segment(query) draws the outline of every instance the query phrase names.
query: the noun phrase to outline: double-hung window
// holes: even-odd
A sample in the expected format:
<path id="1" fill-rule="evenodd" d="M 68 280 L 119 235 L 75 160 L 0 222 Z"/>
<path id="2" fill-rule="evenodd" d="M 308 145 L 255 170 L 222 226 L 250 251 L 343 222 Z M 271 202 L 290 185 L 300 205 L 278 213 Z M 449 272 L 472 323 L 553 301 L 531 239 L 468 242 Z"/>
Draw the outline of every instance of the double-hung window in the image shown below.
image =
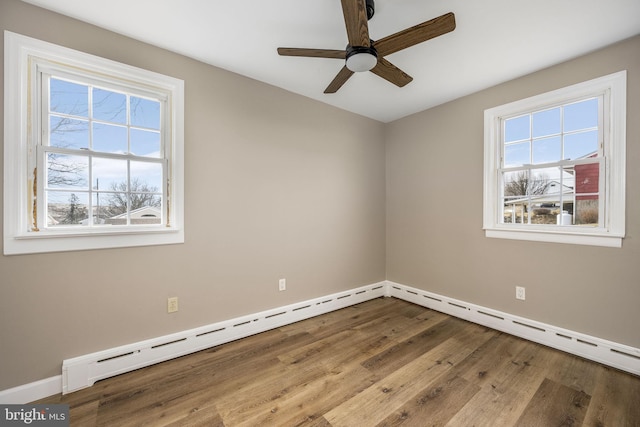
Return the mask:
<path id="1" fill-rule="evenodd" d="M 176 243 L 184 242 L 182 227 L 182 185 L 183 167 L 182 129 L 183 81 L 14 34 L 5 32 L 5 157 L 4 254 L 43 252 Z"/>
<path id="2" fill-rule="evenodd" d="M 485 148 L 484 227 L 488 237 L 544 241 L 620 247 L 624 232 L 626 74 L 622 72 L 491 109 L 485 111 Z"/>

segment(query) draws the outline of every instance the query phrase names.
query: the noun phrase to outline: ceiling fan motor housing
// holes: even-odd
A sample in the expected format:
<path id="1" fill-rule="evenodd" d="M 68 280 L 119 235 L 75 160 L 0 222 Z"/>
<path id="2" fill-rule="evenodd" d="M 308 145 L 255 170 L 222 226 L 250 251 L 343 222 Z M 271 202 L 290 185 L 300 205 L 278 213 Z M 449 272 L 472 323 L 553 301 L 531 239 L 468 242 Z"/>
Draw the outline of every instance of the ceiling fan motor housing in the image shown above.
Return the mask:
<path id="1" fill-rule="evenodd" d="M 366 5 L 367 19 L 370 20 L 374 15 L 375 11 L 375 7 L 374 0 L 366 0 Z"/>

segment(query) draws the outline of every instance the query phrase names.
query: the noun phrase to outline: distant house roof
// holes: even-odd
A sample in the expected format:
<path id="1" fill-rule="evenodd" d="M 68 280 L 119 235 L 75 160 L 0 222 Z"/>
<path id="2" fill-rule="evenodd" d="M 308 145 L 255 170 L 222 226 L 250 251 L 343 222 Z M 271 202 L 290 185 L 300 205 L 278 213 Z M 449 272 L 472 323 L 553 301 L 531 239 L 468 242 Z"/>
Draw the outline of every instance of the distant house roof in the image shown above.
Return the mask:
<path id="1" fill-rule="evenodd" d="M 597 157 L 598 153 L 598 151 L 597 150 L 580 157 L 579 156 L 577 160 L 589 158 Z"/>
<path id="2" fill-rule="evenodd" d="M 141 208 L 130 211 L 129 214 L 131 219 L 152 218 L 161 218 L 161 211 L 158 207 L 146 206 Z M 111 219 L 126 219 L 128 213 L 124 212 L 126 213 L 121 214 L 111 217 Z"/>

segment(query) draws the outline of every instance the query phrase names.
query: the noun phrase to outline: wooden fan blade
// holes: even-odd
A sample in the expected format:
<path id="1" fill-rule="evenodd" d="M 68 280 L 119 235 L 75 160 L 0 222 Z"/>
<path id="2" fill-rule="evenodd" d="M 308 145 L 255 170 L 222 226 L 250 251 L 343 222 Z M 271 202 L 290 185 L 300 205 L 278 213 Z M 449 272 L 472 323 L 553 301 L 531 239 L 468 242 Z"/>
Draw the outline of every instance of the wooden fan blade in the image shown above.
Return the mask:
<path id="1" fill-rule="evenodd" d="M 379 56 L 385 56 L 406 48 L 436 37 L 454 30 L 456 26 L 454 14 L 450 12 L 441 16 L 396 33 L 374 42 L 374 46 L 377 51 Z"/>
<path id="2" fill-rule="evenodd" d="M 355 46 L 370 47 L 370 41 L 368 29 L 368 22 L 366 10 L 365 0 L 342 0 L 342 6 L 346 29 L 348 37 L 348 41 L 351 46 Z"/>
<path id="3" fill-rule="evenodd" d="M 383 58 L 379 58 L 378 63 L 371 71 L 375 74 L 394 84 L 399 87 L 402 87 L 411 82 L 413 78 L 405 73 L 385 59 Z"/>
<path id="4" fill-rule="evenodd" d="M 281 47 L 277 49 L 279 55 L 284 56 L 316 57 L 324 58 L 345 59 L 346 55 L 346 50 L 315 49 L 307 48 L 285 48 Z"/>
<path id="5" fill-rule="evenodd" d="M 355 72 L 349 70 L 345 65 L 339 72 L 333 80 L 324 91 L 325 94 L 334 93 L 349 79 Z"/>

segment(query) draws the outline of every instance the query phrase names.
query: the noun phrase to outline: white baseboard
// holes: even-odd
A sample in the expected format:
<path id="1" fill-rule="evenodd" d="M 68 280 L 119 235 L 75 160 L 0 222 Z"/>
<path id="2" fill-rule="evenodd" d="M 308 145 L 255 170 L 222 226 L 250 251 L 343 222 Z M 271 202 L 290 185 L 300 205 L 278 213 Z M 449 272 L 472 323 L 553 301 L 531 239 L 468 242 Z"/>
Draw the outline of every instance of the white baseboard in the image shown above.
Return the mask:
<path id="1" fill-rule="evenodd" d="M 613 342 L 539 322 L 436 294 L 391 282 L 387 282 L 388 295 L 407 301 L 466 320 L 517 336 L 591 360 L 640 376 L 640 349 Z"/>
<path id="2" fill-rule="evenodd" d="M 62 375 L 30 383 L 0 392 L 0 404 L 21 404 L 41 399 L 59 393 L 68 393 L 91 386 L 96 381 L 229 342 L 376 298 L 384 296 L 397 298 L 539 343 L 635 374 L 640 376 L 640 349 L 631 347 L 476 305 L 392 282 L 386 281 L 330 295 L 173 334 L 77 357 L 63 361 Z"/>
<path id="3" fill-rule="evenodd" d="M 60 393 L 62 389 L 62 378 L 60 374 L 56 376 L 34 382 L 9 389 L 0 391 L 0 404 L 23 404 L 37 400 Z"/>

